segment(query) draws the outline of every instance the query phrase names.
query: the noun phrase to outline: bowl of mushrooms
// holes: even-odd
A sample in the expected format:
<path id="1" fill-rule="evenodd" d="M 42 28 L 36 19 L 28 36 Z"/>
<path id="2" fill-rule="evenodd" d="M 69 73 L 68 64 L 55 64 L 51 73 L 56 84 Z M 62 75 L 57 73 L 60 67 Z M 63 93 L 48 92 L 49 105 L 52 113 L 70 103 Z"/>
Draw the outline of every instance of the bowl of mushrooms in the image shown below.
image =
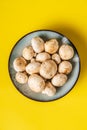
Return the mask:
<path id="1" fill-rule="evenodd" d="M 50 30 L 38 30 L 29 33 L 22 37 L 15 45 L 12 50 L 10 54 L 8 66 L 10 76 L 11 80 L 16 88 L 20 92 L 25 96 L 31 99 L 38 101 L 46 102 L 47 101 L 52 101 L 60 98 L 67 94 L 75 85 L 78 79 L 80 72 L 80 59 L 77 51 L 75 47 L 71 41 L 68 38 L 61 34 L 57 32 Z"/>

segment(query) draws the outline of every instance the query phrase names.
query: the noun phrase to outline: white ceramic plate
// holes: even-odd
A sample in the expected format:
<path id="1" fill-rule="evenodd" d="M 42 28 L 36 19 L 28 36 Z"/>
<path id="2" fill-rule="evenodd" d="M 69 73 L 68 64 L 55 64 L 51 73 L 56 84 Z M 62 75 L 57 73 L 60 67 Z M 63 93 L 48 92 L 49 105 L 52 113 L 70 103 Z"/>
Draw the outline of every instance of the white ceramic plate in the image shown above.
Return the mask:
<path id="1" fill-rule="evenodd" d="M 19 91 L 24 95 L 29 98 L 37 101 L 52 101 L 60 98 L 67 94 L 74 86 L 76 83 L 80 73 L 80 61 L 78 53 L 75 47 L 69 39 L 68 39 L 63 35 L 57 32 L 49 30 L 39 30 L 37 31 L 31 32 L 22 37 L 15 45 L 12 50 L 10 54 L 8 66 L 10 77 L 14 85 L 17 89 Z M 23 85 L 18 83 L 15 79 L 15 73 L 16 73 L 13 67 L 13 62 L 15 58 L 21 56 L 23 48 L 31 44 L 30 42 L 33 37 L 36 37 L 34 36 L 39 36 L 43 38 L 44 40 L 45 41 L 49 39 L 54 38 L 58 39 L 58 40 L 61 46 L 62 43 L 70 44 L 73 47 L 75 54 L 73 58 L 71 60 L 73 67 L 73 68 L 72 72 L 68 75 L 68 79 L 65 85 L 59 88 L 57 88 L 57 92 L 54 96 L 50 97 L 40 93 L 36 93 L 30 90 L 27 84 L 25 84 Z"/>

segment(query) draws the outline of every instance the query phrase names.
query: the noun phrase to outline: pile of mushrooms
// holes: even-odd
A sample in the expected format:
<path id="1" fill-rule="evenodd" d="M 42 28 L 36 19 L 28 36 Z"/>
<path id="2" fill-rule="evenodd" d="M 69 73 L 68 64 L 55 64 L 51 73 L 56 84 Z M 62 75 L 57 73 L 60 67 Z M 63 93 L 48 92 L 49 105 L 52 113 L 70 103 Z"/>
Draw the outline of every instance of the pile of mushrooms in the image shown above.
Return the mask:
<path id="1" fill-rule="evenodd" d="M 49 96 L 52 96 L 56 94 L 56 88 L 63 86 L 67 81 L 68 77 L 67 75 L 72 71 L 72 65 L 70 61 L 69 60 L 74 56 L 74 52 L 73 48 L 70 45 L 66 44 L 62 44 L 60 47 L 58 40 L 54 39 L 51 39 L 45 42 L 44 42 L 42 38 L 38 37 L 35 37 L 31 39 L 31 45 L 28 46 L 24 48 L 22 52 L 22 56 L 21 57 L 17 57 L 13 62 L 13 66 L 16 72 L 15 78 L 18 83 L 23 84 L 28 83 L 29 88 L 33 91 L 37 93 L 42 92 L 40 93 L 45 94 Z"/>

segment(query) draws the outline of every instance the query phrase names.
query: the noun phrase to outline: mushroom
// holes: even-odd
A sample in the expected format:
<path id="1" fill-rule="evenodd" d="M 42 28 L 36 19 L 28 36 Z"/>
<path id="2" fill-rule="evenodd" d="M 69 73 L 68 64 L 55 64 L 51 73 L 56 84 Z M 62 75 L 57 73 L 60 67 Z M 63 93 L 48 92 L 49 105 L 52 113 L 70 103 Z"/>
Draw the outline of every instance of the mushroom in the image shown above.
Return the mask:
<path id="1" fill-rule="evenodd" d="M 26 71 L 28 74 L 39 73 L 40 68 L 41 64 L 38 62 L 35 61 L 30 63 L 26 66 Z"/>
<path id="2" fill-rule="evenodd" d="M 41 92 L 44 94 L 48 94 L 46 95 L 51 96 L 55 95 L 56 91 L 56 89 L 50 82 L 46 82 L 45 89 Z"/>
<path id="3" fill-rule="evenodd" d="M 48 60 L 44 61 L 41 65 L 40 70 L 40 75 L 46 79 L 50 79 L 55 75 L 57 71 L 57 67 L 56 63 L 52 60 Z"/>
<path id="4" fill-rule="evenodd" d="M 28 79 L 28 76 L 26 74 L 21 72 L 17 72 L 15 76 L 15 77 L 17 81 L 18 82 L 22 84 L 23 84 L 27 83 Z"/>
<path id="5" fill-rule="evenodd" d="M 34 59 L 33 57 L 31 60 L 31 63 L 36 61 L 35 57 Z"/>
<path id="6" fill-rule="evenodd" d="M 40 52 L 44 51 L 44 43 L 43 39 L 42 39 L 39 37 L 34 37 L 33 39 L 32 37 L 31 43 L 33 48 L 36 53 L 40 53 Z"/>
<path id="7" fill-rule="evenodd" d="M 68 61 L 63 61 L 59 64 L 58 71 L 59 69 L 59 73 L 69 74 L 72 70 L 72 64 Z"/>
<path id="8" fill-rule="evenodd" d="M 61 46 L 59 50 L 59 54 L 62 59 L 65 60 L 69 60 L 70 59 L 74 56 L 74 52 L 73 48 L 69 45 L 64 44 L 64 45 Z"/>
<path id="9" fill-rule="evenodd" d="M 57 40 L 56 39 L 52 39 L 50 40 L 45 43 L 45 51 L 51 54 L 55 53 L 55 51 L 56 53 L 59 47 L 59 44 Z"/>
<path id="10" fill-rule="evenodd" d="M 36 58 L 37 54 L 38 53 L 34 53 L 34 57 Z"/>
<path id="11" fill-rule="evenodd" d="M 61 58 L 60 58 L 59 54 L 56 53 L 52 55 L 52 59 L 58 64 L 61 62 Z"/>
<path id="12" fill-rule="evenodd" d="M 28 46 L 24 48 L 22 52 L 22 56 L 15 59 L 14 58 L 13 65 L 14 69 L 17 71 L 15 77 L 16 81 L 22 84 L 28 83 L 28 87 L 34 92 L 38 93 L 40 92 L 49 96 L 54 96 L 56 93 L 56 88 L 59 87 L 63 86 L 67 81 L 68 77 L 67 74 L 69 74 L 72 70 L 72 65 L 70 61 L 66 61 L 69 60 L 74 56 L 74 50 L 72 46 L 65 44 L 64 44 L 59 47 L 59 42 L 54 38 L 49 40 L 44 43 L 43 39 L 37 36 L 31 39 L 31 46 Z M 30 61 L 27 61 L 28 60 Z"/>
<path id="13" fill-rule="evenodd" d="M 64 74 L 57 74 L 51 79 L 53 80 L 51 80 L 53 85 L 57 87 L 63 86 L 66 82 L 67 80 L 67 76 Z"/>
<path id="14" fill-rule="evenodd" d="M 24 71 L 27 64 L 27 62 L 23 57 L 19 57 L 17 58 L 13 61 L 13 65 L 14 69 L 18 72 L 20 72 Z"/>
<path id="15" fill-rule="evenodd" d="M 44 52 L 37 54 L 36 59 L 36 61 L 43 62 L 46 60 L 49 60 L 51 57 L 48 53 Z"/>
<path id="16" fill-rule="evenodd" d="M 37 74 L 31 74 L 28 80 L 28 84 L 31 90 L 35 92 L 42 92 L 42 91 L 45 87 L 45 82 L 43 78 Z"/>
<path id="17" fill-rule="evenodd" d="M 32 46 L 28 46 L 24 48 L 22 53 L 23 57 L 27 60 L 31 60 L 34 55 L 35 55 L 33 50 Z"/>

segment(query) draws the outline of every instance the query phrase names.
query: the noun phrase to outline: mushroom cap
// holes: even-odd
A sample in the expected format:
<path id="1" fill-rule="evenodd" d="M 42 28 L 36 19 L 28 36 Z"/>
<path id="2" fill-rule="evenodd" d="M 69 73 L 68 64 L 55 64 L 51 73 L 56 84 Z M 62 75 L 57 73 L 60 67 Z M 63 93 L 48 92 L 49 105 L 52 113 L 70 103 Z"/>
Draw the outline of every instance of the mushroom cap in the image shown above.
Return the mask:
<path id="1" fill-rule="evenodd" d="M 31 63 L 36 61 L 36 58 L 32 58 L 30 61 Z"/>
<path id="2" fill-rule="evenodd" d="M 72 64 L 68 61 L 63 61 L 59 64 L 58 71 L 59 69 L 59 73 L 69 74 L 72 70 Z"/>
<path id="3" fill-rule="evenodd" d="M 28 80 L 28 84 L 31 90 L 35 92 L 42 92 L 42 90 L 43 90 L 45 86 L 45 82 L 43 78 L 37 74 L 34 74 L 30 75 L 30 76 Z"/>
<path id="4" fill-rule="evenodd" d="M 66 82 L 67 80 L 67 76 L 64 74 L 57 74 L 51 79 L 53 80 L 51 80 L 53 85 L 57 87 L 63 86 Z"/>
<path id="5" fill-rule="evenodd" d="M 27 60 L 31 60 L 34 55 L 34 52 L 32 46 L 28 46 L 24 48 L 22 53 L 23 57 Z"/>
<path id="6" fill-rule="evenodd" d="M 13 66 L 15 70 L 15 71 L 20 72 L 24 71 L 27 64 L 27 62 L 23 57 L 20 57 L 16 58 L 13 62 Z"/>
<path id="7" fill-rule="evenodd" d="M 58 64 L 61 62 L 61 58 L 60 58 L 59 54 L 56 53 L 52 55 L 52 59 Z"/>
<path id="8" fill-rule="evenodd" d="M 55 95 L 56 91 L 56 89 L 50 82 L 46 82 L 45 89 L 41 92 L 44 94 L 48 94 L 46 95 L 51 96 Z"/>
<path id="9" fill-rule="evenodd" d="M 56 63 L 52 60 L 48 60 L 44 61 L 41 65 L 40 70 L 40 75 L 43 77 L 47 79 L 51 79 L 56 73 L 57 71 L 57 67 Z"/>
<path id="10" fill-rule="evenodd" d="M 38 37 L 33 37 L 35 38 L 32 38 L 31 42 L 33 49 L 36 53 L 40 53 L 40 52 L 44 51 L 44 42 L 42 38 Z"/>
<path id="11" fill-rule="evenodd" d="M 45 51 L 51 54 L 55 53 L 55 51 L 56 53 L 59 47 L 59 44 L 57 40 L 56 39 L 52 39 L 50 40 L 45 43 Z"/>
<path id="12" fill-rule="evenodd" d="M 50 59 L 51 58 L 50 54 L 47 53 L 47 52 L 44 52 L 37 54 L 36 59 L 36 61 L 43 62 Z"/>
<path id="13" fill-rule="evenodd" d="M 21 72 L 17 72 L 15 76 L 15 77 L 17 81 L 18 82 L 22 84 L 23 84 L 27 83 L 28 79 L 28 76 L 26 74 Z"/>
<path id="14" fill-rule="evenodd" d="M 62 45 L 59 50 L 59 54 L 60 56 L 63 60 L 67 60 L 71 59 L 74 55 L 74 51 L 72 47 L 69 45 Z"/>
<path id="15" fill-rule="evenodd" d="M 37 54 L 35 51 L 34 56 L 35 59 L 37 55 Z"/>
<path id="16" fill-rule="evenodd" d="M 29 74 L 39 73 L 41 64 L 38 62 L 35 61 L 30 63 L 26 66 L 26 72 Z"/>

